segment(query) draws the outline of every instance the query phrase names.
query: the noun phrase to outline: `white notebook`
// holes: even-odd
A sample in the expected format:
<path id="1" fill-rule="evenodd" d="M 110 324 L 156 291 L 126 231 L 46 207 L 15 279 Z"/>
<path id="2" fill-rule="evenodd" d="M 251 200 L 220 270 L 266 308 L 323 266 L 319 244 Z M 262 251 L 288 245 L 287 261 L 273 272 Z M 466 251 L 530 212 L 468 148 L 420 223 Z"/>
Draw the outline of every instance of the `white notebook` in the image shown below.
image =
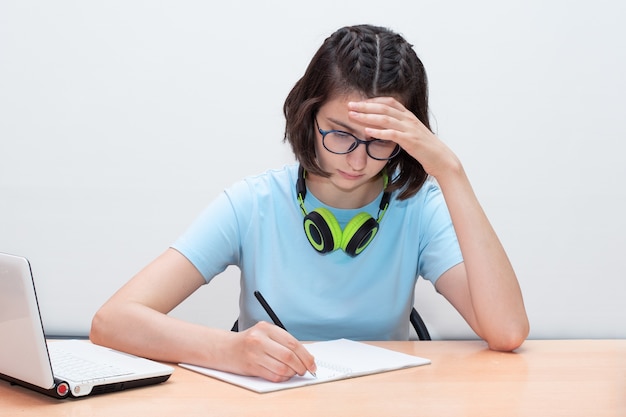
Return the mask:
<path id="1" fill-rule="evenodd" d="M 269 392 L 338 380 L 422 365 L 430 364 L 431 360 L 347 339 L 338 339 L 336 340 L 310 343 L 304 345 L 315 358 L 317 367 L 316 378 L 308 373 L 303 376 L 296 375 L 288 381 L 275 383 L 258 377 L 244 376 L 184 363 L 178 364 L 182 367 L 258 392 Z"/>

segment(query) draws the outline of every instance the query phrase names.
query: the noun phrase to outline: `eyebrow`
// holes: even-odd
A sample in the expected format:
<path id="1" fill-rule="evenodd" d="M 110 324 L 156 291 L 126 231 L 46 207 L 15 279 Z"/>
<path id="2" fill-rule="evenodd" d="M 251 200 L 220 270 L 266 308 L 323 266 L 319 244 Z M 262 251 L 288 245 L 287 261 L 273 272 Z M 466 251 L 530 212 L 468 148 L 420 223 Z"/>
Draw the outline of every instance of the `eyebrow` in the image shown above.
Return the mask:
<path id="1" fill-rule="evenodd" d="M 347 124 L 339 120 L 335 119 L 331 117 L 326 117 L 327 120 L 334 124 L 338 125 L 344 129 L 346 129 L 347 132 L 354 134 L 356 134 L 356 129 L 355 129 Z"/>
<path id="2" fill-rule="evenodd" d="M 349 133 L 357 137 L 357 133 L 356 130 L 347 124 L 331 117 L 325 117 L 326 120 L 339 126 L 346 130 L 346 133 Z M 377 138 L 371 137 L 359 137 L 360 140 L 370 141 L 375 140 L 379 141 L 388 142 Z"/>

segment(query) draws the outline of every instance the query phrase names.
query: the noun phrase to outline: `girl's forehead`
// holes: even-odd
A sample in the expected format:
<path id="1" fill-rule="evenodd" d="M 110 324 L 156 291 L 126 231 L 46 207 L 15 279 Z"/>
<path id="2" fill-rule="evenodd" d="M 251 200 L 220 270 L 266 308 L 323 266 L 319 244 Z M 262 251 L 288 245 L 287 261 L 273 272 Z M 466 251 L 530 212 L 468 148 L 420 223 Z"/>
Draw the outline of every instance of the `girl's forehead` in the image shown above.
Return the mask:
<path id="1" fill-rule="evenodd" d="M 330 98 L 322 104 L 321 108 L 331 108 L 338 109 L 343 107 L 347 109 L 348 102 L 355 101 L 360 101 L 368 98 L 364 95 L 359 93 L 354 92 L 345 94 L 337 95 Z"/>

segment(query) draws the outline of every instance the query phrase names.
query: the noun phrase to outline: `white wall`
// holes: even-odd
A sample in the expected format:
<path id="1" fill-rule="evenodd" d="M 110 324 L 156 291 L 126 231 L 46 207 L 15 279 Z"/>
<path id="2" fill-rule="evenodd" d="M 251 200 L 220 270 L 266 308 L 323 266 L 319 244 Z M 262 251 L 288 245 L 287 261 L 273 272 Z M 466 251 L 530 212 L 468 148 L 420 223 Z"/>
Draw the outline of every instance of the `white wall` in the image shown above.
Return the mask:
<path id="1" fill-rule="evenodd" d="M 92 314 L 114 291 L 155 256 L 162 252 L 221 190 L 239 178 L 293 161 L 288 145 L 282 144 L 282 101 L 324 38 L 339 26 L 366 22 L 392 27 L 414 44 L 430 76 L 433 123 L 439 135 L 461 157 L 482 203 L 506 247 L 520 279 L 532 325 L 531 338 L 626 338 L 625 274 L 622 257 L 626 248 L 626 171 L 624 167 L 626 92 L 626 3 L 619 1 L 435 1 L 233 1 L 229 2 L 112 0 L 107 2 L 1 0 L 0 11 L 0 251 L 26 255 L 33 265 L 46 330 L 51 334 L 86 335 Z M 228 329 L 237 315 L 238 270 L 231 268 L 173 312 L 180 317 Z M 418 285 L 418 306 L 435 338 L 472 337 L 466 325 L 429 284 Z"/>

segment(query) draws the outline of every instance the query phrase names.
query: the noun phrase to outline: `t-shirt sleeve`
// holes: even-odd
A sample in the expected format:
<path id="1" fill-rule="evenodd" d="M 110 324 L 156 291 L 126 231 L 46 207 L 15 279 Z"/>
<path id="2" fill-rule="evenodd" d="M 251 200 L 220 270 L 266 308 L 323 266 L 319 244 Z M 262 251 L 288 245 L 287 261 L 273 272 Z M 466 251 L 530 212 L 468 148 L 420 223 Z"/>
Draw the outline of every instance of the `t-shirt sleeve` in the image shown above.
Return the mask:
<path id="1" fill-rule="evenodd" d="M 252 203 L 249 187 L 243 180 L 222 193 L 208 206 L 192 224 L 171 246 L 185 256 L 200 272 L 207 283 L 218 274 L 222 272 L 230 265 L 237 265 L 241 255 L 241 236 L 242 224 L 246 224 L 246 219 L 241 217 L 251 210 L 235 210 L 231 198 L 238 198 L 237 207 Z"/>
<path id="2" fill-rule="evenodd" d="M 424 203 L 426 209 L 422 218 L 420 226 L 423 238 L 420 243 L 419 270 L 421 276 L 435 284 L 438 278 L 449 269 L 463 261 L 463 259 L 456 234 L 443 195 L 438 187 L 434 185 L 425 185 L 428 189 L 425 196 Z"/>

